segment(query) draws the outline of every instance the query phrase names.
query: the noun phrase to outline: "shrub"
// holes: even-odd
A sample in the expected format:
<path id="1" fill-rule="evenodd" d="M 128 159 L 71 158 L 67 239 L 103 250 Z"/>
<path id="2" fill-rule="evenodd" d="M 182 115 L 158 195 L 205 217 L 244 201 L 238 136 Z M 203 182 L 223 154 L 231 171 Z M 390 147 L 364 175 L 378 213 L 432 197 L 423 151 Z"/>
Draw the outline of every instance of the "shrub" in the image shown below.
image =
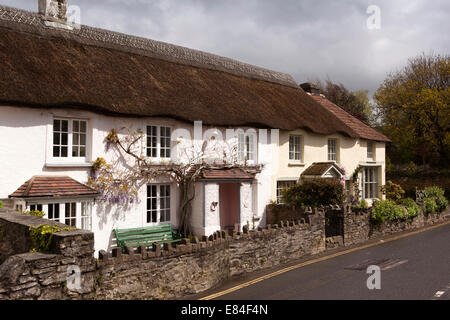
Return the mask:
<path id="1" fill-rule="evenodd" d="M 397 220 L 405 220 L 408 218 L 408 214 L 407 209 L 401 206 L 396 205 L 394 201 L 387 199 L 389 200 L 380 201 L 375 204 L 372 210 L 371 215 L 372 220 L 378 223 L 382 223 L 386 220 L 394 221 Z"/>
<path id="2" fill-rule="evenodd" d="M 431 186 L 433 187 L 427 187 L 424 191 L 426 198 L 428 198 L 433 199 L 436 205 L 436 210 L 437 212 L 441 212 L 447 209 L 448 205 L 448 201 L 445 197 L 444 195 L 445 193 L 444 189 L 441 188 L 436 186 Z M 432 206 L 431 204 L 428 205 Z"/>
<path id="3" fill-rule="evenodd" d="M 317 207 L 321 205 L 335 205 L 337 204 L 342 205 L 345 200 L 344 188 L 338 180 L 334 179 L 308 179 L 302 183 L 286 189 L 282 193 L 284 201 L 286 204 L 298 207 Z"/>
<path id="4" fill-rule="evenodd" d="M 2 201 L 0 199 L 0 208 L 4 208 L 4 205 Z"/>
<path id="5" fill-rule="evenodd" d="M 383 194 L 385 194 L 387 199 L 394 200 L 392 201 L 398 202 L 402 199 L 405 193 L 405 192 L 402 187 L 398 184 L 396 184 L 389 180 L 390 181 L 387 181 L 386 185 L 381 187 L 381 190 Z"/>
<path id="6" fill-rule="evenodd" d="M 368 204 L 364 199 L 362 200 L 355 206 L 353 208 L 354 211 L 357 212 L 364 211 L 362 210 L 368 209 Z"/>
<path id="7" fill-rule="evenodd" d="M 420 208 L 419 207 L 413 199 L 409 198 L 405 199 L 401 202 L 402 204 L 406 209 L 408 214 L 408 218 L 413 218 L 419 216 L 420 212 Z"/>
<path id="8" fill-rule="evenodd" d="M 426 198 L 423 200 L 424 212 L 427 214 L 432 214 L 436 213 L 436 212 L 438 208 L 436 202 L 433 198 Z"/>
<path id="9" fill-rule="evenodd" d="M 27 214 L 39 217 L 39 218 L 43 218 L 45 214 L 44 212 L 36 210 L 32 210 L 34 211 L 25 211 L 22 213 Z"/>

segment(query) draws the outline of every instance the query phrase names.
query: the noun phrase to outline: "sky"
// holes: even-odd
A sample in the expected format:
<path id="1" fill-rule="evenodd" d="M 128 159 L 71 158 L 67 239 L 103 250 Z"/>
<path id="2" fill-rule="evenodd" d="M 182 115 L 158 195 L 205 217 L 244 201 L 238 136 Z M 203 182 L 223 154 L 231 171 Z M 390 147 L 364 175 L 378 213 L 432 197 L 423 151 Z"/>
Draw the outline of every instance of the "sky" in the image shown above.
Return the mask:
<path id="1" fill-rule="evenodd" d="M 79 6 L 81 24 L 98 27 L 175 44 L 216 54 L 266 68 L 291 74 L 298 83 L 329 79 L 344 86 L 353 91 L 366 90 L 373 94 L 388 74 L 404 67 L 409 59 L 423 53 L 450 54 L 450 1 L 445 0 L 249 0 L 68 0 L 70 5 Z M 0 4 L 36 12 L 39 0 L 0 0 Z"/>

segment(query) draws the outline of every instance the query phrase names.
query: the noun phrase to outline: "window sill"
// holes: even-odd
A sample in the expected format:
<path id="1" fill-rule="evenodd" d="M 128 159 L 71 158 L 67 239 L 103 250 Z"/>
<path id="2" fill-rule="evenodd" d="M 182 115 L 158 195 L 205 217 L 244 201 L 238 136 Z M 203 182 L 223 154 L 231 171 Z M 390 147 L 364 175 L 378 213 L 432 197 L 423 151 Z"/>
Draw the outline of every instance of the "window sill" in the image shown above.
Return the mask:
<path id="1" fill-rule="evenodd" d="M 301 162 L 289 161 L 288 164 L 289 167 L 303 167 L 307 164 Z"/>
<path id="2" fill-rule="evenodd" d="M 79 163 L 69 162 L 65 163 L 63 162 L 58 163 L 54 162 L 55 163 L 47 163 L 46 162 L 45 167 L 50 168 L 89 168 L 93 166 L 93 164 L 91 163 L 84 163 L 86 162 Z"/>

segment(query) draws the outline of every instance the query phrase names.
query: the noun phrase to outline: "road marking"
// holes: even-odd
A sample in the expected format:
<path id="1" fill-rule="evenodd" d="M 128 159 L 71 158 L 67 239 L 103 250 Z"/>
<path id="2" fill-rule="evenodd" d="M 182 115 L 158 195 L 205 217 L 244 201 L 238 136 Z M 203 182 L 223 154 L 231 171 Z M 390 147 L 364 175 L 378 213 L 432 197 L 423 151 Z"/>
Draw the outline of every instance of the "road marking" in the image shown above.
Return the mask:
<path id="1" fill-rule="evenodd" d="M 408 233 L 406 234 L 395 236 L 391 238 L 368 244 L 358 247 L 339 252 L 319 258 L 318 258 L 294 265 L 260 277 L 244 283 L 222 291 L 214 294 L 209 295 L 205 297 L 200 298 L 199 300 L 211 300 L 216 298 L 230 293 L 255 284 L 267 279 L 277 276 L 296 269 L 304 267 L 309 265 L 327 260 L 343 255 L 371 247 L 376 246 L 407 237 L 424 232 L 438 228 L 450 224 L 450 221 L 444 223 Z"/>
<path id="2" fill-rule="evenodd" d="M 388 270 L 396 267 L 408 262 L 408 260 L 404 260 L 398 261 L 400 260 L 394 260 L 394 261 L 388 264 L 387 264 L 380 269 L 383 271 Z"/>
<path id="3" fill-rule="evenodd" d="M 441 297 L 449 290 L 450 290 L 450 282 L 445 288 L 439 291 L 437 291 L 431 300 L 435 300 L 440 298 Z"/>

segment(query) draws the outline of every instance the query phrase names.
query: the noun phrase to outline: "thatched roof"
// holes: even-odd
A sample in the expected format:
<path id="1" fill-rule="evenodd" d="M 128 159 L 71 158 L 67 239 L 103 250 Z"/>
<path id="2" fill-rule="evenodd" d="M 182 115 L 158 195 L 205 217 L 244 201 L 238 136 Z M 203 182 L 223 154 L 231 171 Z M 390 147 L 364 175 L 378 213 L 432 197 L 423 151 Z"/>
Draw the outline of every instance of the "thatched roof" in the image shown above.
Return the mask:
<path id="1" fill-rule="evenodd" d="M 75 108 L 80 108 L 113 115 L 169 117 L 189 122 L 202 119 L 203 124 L 221 126 L 242 126 L 247 125 L 288 130 L 303 128 L 321 134 L 342 133 L 352 137 L 359 137 L 356 133 L 299 88 L 291 76 L 210 54 L 169 44 L 85 26 L 72 30 L 54 29 L 44 26 L 42 15 L 0 6 L 0 105 Z"/>

